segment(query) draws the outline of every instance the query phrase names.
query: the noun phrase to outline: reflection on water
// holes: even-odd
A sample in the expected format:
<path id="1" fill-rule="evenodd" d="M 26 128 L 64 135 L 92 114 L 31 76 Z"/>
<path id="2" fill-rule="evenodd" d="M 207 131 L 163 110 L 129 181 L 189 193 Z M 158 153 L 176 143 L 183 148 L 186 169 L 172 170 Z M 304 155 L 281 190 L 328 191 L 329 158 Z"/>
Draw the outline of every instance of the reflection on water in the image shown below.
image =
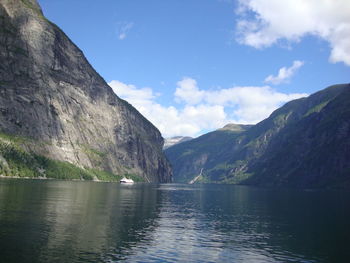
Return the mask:
<path id="1" fill-rule="evenodd" d="M 18 180 L 0 180 L 0 254 L 1 262 L 114 262 L 118 261 L 135 262 L 324 262 L 346 262 L 349 257 L 348 246 L 350 242 L 350 227 L 349 194 L 344 192 L 316 191 L 272 190 L 236 186 L 214 185 L 195 186 L 183 185 L 149 185 L 145 184 L 123 185 L 108 183 Z"/>
<path id="2" fill-rule="evenodd" d="M 113 252 L 122 252 L 126 257 L 132 245 L 144 239 L 145 229 L 150 228 L 156 215 L 157 193 L 149 187 L 139 186 L 131 187 L 114 184 L 83 182 L 2 180 L 0 186 L 0 238 L 1 259 L 5 262 L 73 262 L 101 261 L 104 256 L 113 248 L 118 248 Z"/>

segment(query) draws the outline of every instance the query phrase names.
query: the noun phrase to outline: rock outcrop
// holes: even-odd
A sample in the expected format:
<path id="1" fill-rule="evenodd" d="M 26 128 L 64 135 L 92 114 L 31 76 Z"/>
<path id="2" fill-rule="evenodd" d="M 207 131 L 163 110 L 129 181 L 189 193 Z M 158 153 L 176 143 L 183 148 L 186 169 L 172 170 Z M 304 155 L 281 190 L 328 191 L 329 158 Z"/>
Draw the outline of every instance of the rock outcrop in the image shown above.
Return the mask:
<path id="1" fill-rule="evenodd" d="M 170 182 L 172 175 L 170 167 L 162 152 L 163 139 L 159 131 L 134 108 L 125 101 L 117 97 L 101 76 L 89 64 L 84 55 L 58 27 L 45 18 L 36 0 L 0 0 L 0 129 L 2 133 L 25 137 L 38 143 L 25 144 L 26 150 L 52 159 L 69 162 L 77 166 L 109 171 L 115 174 L 136 174 L 151 182 Z"/>
<path id="2" fill-rule="evenodd" d="M 188 141 L 194 138 L 186 136 L 174 136 L 176 137 L 166 138 L 165 137 L 165 142 L 163 147 L 163 151 L 164 150 L 170 147 L 180 143 Z"/>

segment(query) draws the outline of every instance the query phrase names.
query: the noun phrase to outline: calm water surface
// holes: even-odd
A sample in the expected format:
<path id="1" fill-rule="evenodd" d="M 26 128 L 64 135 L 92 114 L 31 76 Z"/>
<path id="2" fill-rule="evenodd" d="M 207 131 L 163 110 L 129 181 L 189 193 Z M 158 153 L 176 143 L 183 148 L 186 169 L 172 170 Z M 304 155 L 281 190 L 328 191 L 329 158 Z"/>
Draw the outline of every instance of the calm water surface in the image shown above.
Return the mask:
<path id="1" fill-rule="evenodd" d="M 186 262 L 350 262 L 350 194 L 346 192 L 332 191 L 308 191 L 263 189 L 239 186 L 215 185 L 194 186 L 173 184 L 165 185 L 149 185 L 145 184 L 123 185 L 107 183 L 54 181 L 4 179 L 0 181 L 0 262 Z"/>

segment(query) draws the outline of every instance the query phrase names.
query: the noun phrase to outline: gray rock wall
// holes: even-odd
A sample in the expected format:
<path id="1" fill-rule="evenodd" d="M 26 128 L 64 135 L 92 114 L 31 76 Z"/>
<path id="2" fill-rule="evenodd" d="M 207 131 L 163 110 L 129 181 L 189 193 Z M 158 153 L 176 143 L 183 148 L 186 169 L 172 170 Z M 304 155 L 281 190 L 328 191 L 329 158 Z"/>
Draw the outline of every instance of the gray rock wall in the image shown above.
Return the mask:
<path id="1" fill-rule="evenodd" d="M 128 172 L 137 174 L 152 182 L 170 182 L 172 176 L 170 167 L 162 152 L 163 139 L 159 131 L 136 110 L 129 104 L 116 96 L 112 90 L 90 65 L 82 53 L 59 28 L 50 22 L 44 17 L 40 8 L 35 0 L 0 0 L 0 128 L 2 132 L 24 136 L 36 139 L 38 144 L 27 149 L 51 158 L 70 162 L 79 166 L 101 169 L 120 174 Z"/>

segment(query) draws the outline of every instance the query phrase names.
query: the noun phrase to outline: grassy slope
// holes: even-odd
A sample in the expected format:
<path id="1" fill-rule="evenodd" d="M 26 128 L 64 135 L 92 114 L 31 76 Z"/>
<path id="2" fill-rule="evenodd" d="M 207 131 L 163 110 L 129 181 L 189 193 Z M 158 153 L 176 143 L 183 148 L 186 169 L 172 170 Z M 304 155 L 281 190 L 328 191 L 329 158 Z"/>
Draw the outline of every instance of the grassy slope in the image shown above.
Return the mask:
<path id="1" fill-rule="evenodd" d="M 287 185 L 299 187 L 309 186 L 314 187 L 323 187 L 329 184 L 335 185 L 347 180 L 350 171 L 344 164 L 350 157 L 347 149 L 343 144 L 350 143 L 349 141 L 344 142 L 346 135 L 338 137 L 333 135 L 347 132 L 350 117 L 347 113 L 350 105 L 349 85 L 335 85 L 305 98 L 290 102 L 271 114 L 269 118 L 242 132 L 228 135 L 217 131 L 202 136 L 194 140 L 174 146 L 165 151 L 174 168 L 174 175 L 175 181 L 188 181 L 199 174 L 199 167 L 203 168 L 202 182 L 239 183 L 246 183 L 264 185 Z M 330 150 L 338 158 L 331 158 Z M 208 160 L 204 163 L 199 161 L 204 157 Z M 328 173 L 336 173 L 336 178 L 332 176 Z"/>
<path id="2" fill-rule="evenodd" d="M 350 139 L 349 135 L 350 119 L 350 89 L 348 88 L 339 94 L 328 99 L 324 96 L 324 101 L 312 107 L 295 125 L 291 125 L 282 131 L 270 142 L 269 146 L 263 156 L 251 166 L 250 171 L 255 174 L 246 183 L 265 185 L 285 185 L 297 187 L 350 187 Z"/>
<path id="3" fill-rule="evenodd" d="M 71 180 L 75 179 L 78 180 L 90 180 L 113 181 L 119 181 L 124 176 L 131 178 L 135 181 L 142 181 L 142 178 L 131 174 L 123 175 L 116 175 L 109 172 L 95 169 L 78 167 L 70 163 L 51 159 L 45 157 L 28 151 L 26 146 L 35 143 L 41 143 L 34 141 L 30 138 L 7 135 L 9 134 L 0 133 L 0 175 L 5 176 L 10 176 L 30 178 L 50 178 Z"/>
<path id="4" fill-rule="evenodd" d="M 232 144 L 235 140 L 245 129 L 249 128 L 249 126 L 242 126 L 242 129 L 236 130 L 218 130 L 204 135 L 192 140 L 177 144 L 165 150 L 166 155 L 173 165 L 174 179 L 175 182 L 188 182 L 200 173 L 202 167 L 205 174 L 210 169 L 213 173 L 218 172 L 222 169 L 226 169 L 228 168 L 224 161 L 229 158 L 226 154 L 232 146 Z"/>

